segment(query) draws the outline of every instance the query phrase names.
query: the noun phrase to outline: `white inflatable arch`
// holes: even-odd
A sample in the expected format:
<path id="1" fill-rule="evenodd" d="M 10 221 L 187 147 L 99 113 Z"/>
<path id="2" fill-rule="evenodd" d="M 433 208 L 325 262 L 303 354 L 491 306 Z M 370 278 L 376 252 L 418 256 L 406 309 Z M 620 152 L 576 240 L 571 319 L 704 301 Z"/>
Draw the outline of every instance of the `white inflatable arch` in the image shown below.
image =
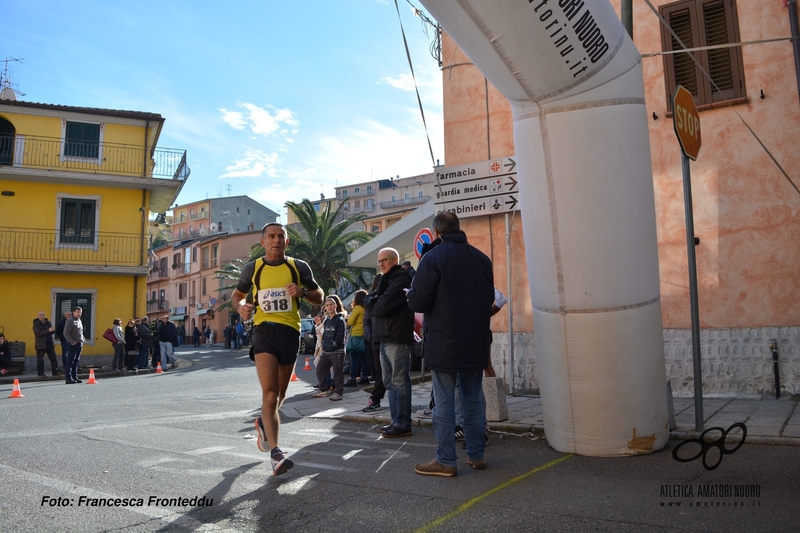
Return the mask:
<path id="1" fill-rule="evenodd" d="M 546 436 L 550 445 L 558 451 L 595 456 L 622 456 L 661 450 L 669 436 L 653 185 L 640 54 L 624 30 L 612 6 L 604 0 L 420 0 L 492 84 L 511 102 L 515 122 L 514 137 L 531 298 L 534 310 L 535 344 Z"/>

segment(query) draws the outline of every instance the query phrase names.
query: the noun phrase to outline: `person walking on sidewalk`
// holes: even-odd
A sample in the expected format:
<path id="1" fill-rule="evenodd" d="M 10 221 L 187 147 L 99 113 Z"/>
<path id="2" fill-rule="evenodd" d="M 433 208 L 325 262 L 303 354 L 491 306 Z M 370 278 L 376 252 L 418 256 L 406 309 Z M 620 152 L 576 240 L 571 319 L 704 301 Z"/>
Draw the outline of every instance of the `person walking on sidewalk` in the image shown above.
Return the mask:
<path id="1" fill-rule="evenodd" d="M 311 269 L 306 262 L 285 255 L 288 240 L 286 228 L 279 223 L 268 223 L 262 229 L 260 242 L 265 251 L 264 257 L 245 264 L 232 297 L 233 308 L 240 314 L 242 321 L 253 319 L 251 334 L 251 356 L 254 360 L 262 392 L 261 416 L 256 418 L 257 446 L 261 452 L 270 452 L 273 475 L 281 475 L 293 467 L 293 462 L 287 458 L 279 446 L 280 419 L 278 413 L 285 396 L 299 350 L 301 321 L 299 311 L 300 298 L 305 298 L 311 305 L 321 305 L 324 293 L 315 280 Z"/>
<path id="2" fill-rule="evenodd" d="M 411 280 L 408 274 L 399 264 L 399 254 L 394 248 L 383 248 L 378 255 L 378 263 L 382 278 L 376 292 L 365 298 L 365 308 L 375 320 L 372 338 L 380 343 L 380 357 L 384 384 L 388 393 L 390 411 L 392 422 L 388 425 L 381 428 L 382 437 L 391 438 L 411 436 L 411 389 L 410 360 L 414 339 L 413 335 L 414 315 L 407 302 L 406 291 L 411 286 Z"/>
<path id="3" fill-rule="evenodd" d="M 461 234 L 458 217 L 454 213 L 442 212 L 434 216 L 433 227 L 435 235 L 442 243 L 426 253 L 421 259 L 411 288 L 408 292 L 408 304 L 415 312 L 424 313 L 423 334 L 425 365 L 431 369 L 435 403 L 433 414 L 434 430 L 437 442 L 436 458 L 428 463 L 416 465 L 415 472 L 419 474 L 452 477 L 457 475 L 457 459 L 455 443 L 455 389 L 457 384 L 461 393 L 464 418 L 463 426 L 467 449 L 467 463 L 476 469 L 485 469 L 484 454 L 485 444 L 483 436 L 484 414 L 480 399 L 483 371 L 487 366 L 491 343 L 490 319 L 494 293 L 493 274 L 491 260 L 484 254 L 466 242 L 466 236 Z"/>
<path id="4" fill-rule="evenodd" d="M 320 385 L 319 390 L 312 396 L 316 398 L 328 397 L 327 377 L 333 368 L 333 376 L 334 390 L 329 399 L 333 401 L 342 400 L 344 382 L 343 371 L 345 324 L 341 314 L 342 309 L 340 300 L 329 297 L 324 301 L 324 309 L 327 316 L 323 324 L 322 351 L 316 370 L 317 378 Z"/>
<path id="5" fill-rule="evenodd" d="M 81 321 L 82 307 L 75 307 L 72 312 L 72 316 L 65 325 L 63 334 L 70 346 L 68 360 L 68 365 L 65 370 L 66 378 L 66 384 L 83 383 L 77 376 L 78 371 L 82 346 L 85 341 L 83 333 L 83 326 Z"/>
<path id="6" fill-rule="evenodd" d="M 53 336 L 55 329 L 50 320 L 45 317 L 44 311 L 38 312 L 38 318 L 33 320 L 33 330 L 35 337 L 35 346 L 37 358 L 37 369 L 38 377 L 42 378 L 46 377 L 44 370 L 44 355 L 46 354 L 49 359 L 53 376 L 61 375 L 58 364 L 55 352 Z"/>

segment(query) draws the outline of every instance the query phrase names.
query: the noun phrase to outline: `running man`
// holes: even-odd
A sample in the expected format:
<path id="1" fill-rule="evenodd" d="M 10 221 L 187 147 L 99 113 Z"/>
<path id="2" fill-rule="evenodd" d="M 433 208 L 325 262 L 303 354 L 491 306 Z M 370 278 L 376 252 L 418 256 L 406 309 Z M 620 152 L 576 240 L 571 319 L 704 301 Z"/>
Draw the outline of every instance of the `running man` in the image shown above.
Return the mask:
<path id="1" fill-rule="evenodd" d="M 279 447 L 280 420 L 278 411 L 284 399 L 296 360 L 300 341 L 300 329 L 299 300 L 304 298 L 313 305 L 321 305 L 324 293 L 313 278 L 313 274 L 307 262 L 285 256 L 285 250 L 289 242 L 285 227 L 278 223 L 268 223 L 263 227 L 260 241 L 265 251 L 265 256 L 245 265 L 232 298 L 233 306 L 244 322 L 253 317 L 251 349 L 262 391 L 262 413 L 255 421 L 258 448 L 263 452 L 270 452 L 273 475 L 280 475 L 292 468 L 293 462 L 285 456 Z"/>

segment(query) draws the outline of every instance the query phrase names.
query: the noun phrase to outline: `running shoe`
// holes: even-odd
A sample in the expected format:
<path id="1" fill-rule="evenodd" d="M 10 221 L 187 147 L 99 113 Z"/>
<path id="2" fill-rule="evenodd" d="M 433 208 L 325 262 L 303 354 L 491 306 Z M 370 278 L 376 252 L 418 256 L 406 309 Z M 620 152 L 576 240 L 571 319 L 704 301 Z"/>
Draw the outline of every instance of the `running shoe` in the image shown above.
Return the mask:
<path id="1" fill-rule="evenodd" d="M 370 398 L 366 407 L 362 409 L 362 412 L 373 412 L 381 410 L 381 406 L 379 402 L 375 402 Z"/>
<path id="2" fill-rule="evenodd" d="M 257 433 L 257 443 L 258 449 L 262 452 L 269 452 L 267 439 L 261 417 L 257 417 L 255 421 L 255 426 Z"/>
<path id="3" fill-rule="evenodd" d="M 271 451 L 271 464 L 273 471 L 273 475 L 277 476 L 285 473 L 294 466 L 294 462 L 285 457 L 284 453 L 277 447 Z"/>
<path id="4" fill-rule="evenodd" d="M 432 411 L 428 408 L 424 408 L 424 409 L 416 411 L 416 416 L 420 418 L 427 419 L 431 419 L 432 417 Z"/>
<path id="5" fill-rule="evenodd" d="M 456 424 L 455 429 L 455 440 L 456 442 L 465 440 L 465 436 L 462 427 Z"/>

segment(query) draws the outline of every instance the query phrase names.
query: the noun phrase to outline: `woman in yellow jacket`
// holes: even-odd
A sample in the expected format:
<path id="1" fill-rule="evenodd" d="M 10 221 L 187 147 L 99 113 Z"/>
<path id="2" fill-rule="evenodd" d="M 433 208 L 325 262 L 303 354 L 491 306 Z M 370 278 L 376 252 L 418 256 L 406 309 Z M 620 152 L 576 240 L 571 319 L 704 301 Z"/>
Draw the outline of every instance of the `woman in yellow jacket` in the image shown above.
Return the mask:
<path id="1" fill-rule="evenodd" d="M 360 290 L 355 293 L 352 312 L 348 318 L 347 323 L 350 330 L 350 334 L 347 346 L 347 351 L 350 355 L 350 378 L 345 385 L 347 387 L 354 387 L 358 385 L 368 385 L 371 366 L 371 362 L 365 356 L 364 323 L 363 325 L 364 313 L 363 301 L 367 294 L 366 290 Z M 360 374 L 361 380 L 357 381 Z"/>

